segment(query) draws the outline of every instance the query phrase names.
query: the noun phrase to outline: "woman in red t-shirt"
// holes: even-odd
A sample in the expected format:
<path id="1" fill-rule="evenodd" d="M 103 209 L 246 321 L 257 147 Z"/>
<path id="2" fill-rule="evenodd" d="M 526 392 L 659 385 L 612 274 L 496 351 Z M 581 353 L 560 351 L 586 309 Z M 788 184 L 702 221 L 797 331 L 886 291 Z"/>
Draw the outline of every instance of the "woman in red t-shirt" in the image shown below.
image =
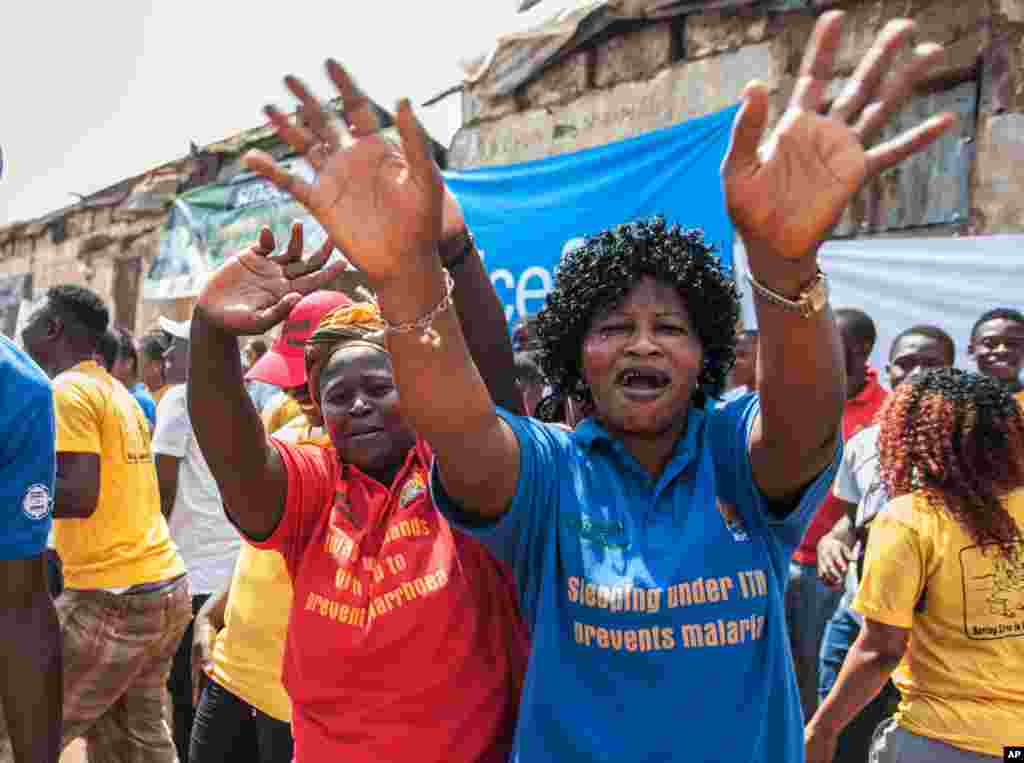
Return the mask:
<path id="1" fill-rule="evenodd" d="M 371 302 L 348 306 L 328 315 L 309 341 L 306 358 L 311 395 L 323 417 L 333 447 L 298 446 L 267 438 L 242 381 L 236 335 L 266 331 L 295 304 L 292 289 L 315 290 L 335 273 L 331 267 L 320 270 L 327 252 L 301 264 L 301 228 L 296 228 L 287 254 L 272 258 L 273 237 L 265 230 L 259 244 L 217 270 L 200 296 L 193 318 L 189 398 L 196 436 L 221 489 L 228 515 L 254 545 L 279 551 L 286 561 L 295 588 L 283 666 L 283 681 L 292 701 L 296 759 L 300 763 L 327 761 L 505 761 L 510 751 L 528 646 L 511 575 L 475 540 L 454 530 L 434 507 L 427 484 L 432 451 L 403 421 L 378 309 Z M 459 315 L 473 315 L 469 345 L 478 349 L 482 374 L 512 407 L 521 407 L 503 315 L 468 239 L 456 201 L 449 195 L 446 227 L 453 230 Z"/>

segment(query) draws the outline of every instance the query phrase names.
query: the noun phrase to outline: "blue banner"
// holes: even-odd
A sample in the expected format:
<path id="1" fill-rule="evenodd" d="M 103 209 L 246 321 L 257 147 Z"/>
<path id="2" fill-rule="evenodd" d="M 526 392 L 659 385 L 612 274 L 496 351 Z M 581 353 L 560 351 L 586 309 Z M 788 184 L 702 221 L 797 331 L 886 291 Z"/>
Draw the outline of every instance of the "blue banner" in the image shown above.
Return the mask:
<path id="1" fill-rule="evenodd" d="M 621 142 L 538 161 L 502 167 L 444 173 L 446 181 L 462 205 L 469 226 L 485 256 L 485 264 L 511 324 L 537 312 L 552 287 L 554 270 L 563 252 L 573 247 L 580 239 L 616 225 L 657 214 L 684 227 L 704 229 L 706 240 L 715 246 L 724 265 L 732 267 L 733 228 L 727 214 L 720 173 L 738 106 Z"/>
<path id="2" fill-rule="evenodd" d="M 720 172 L 737 106 L 669 128 L 604 146 L 533 162 L 502 167 L 444 173 L 485 256 L 485 264 L 504 306 L 510 326 L 539 310 L 552 287 L 554 270 L 564 251 L 583 238 L 619 224 L 659 214 L 671 223 L 702 228 L 725 264 L 731 268 L 733 231 L 726 212 Z M 281 243 L 286 240 L 292 220 L 303 220 L 307 246 L 314 247 L 323 240 L 323 230 L 295 200 L 250 172 L 227 181 L 196 188 L 178 196 L 162 230 L 160 251 L 146 276 L 143 291 L 144 299 L 171 299 L 196 296 L 211 273 L 227 259 L 254 241 L 261 226 L 271 226 Z M 301 158 L 286 161 L 290 169 L 312 179 L 313 172 Z"/>

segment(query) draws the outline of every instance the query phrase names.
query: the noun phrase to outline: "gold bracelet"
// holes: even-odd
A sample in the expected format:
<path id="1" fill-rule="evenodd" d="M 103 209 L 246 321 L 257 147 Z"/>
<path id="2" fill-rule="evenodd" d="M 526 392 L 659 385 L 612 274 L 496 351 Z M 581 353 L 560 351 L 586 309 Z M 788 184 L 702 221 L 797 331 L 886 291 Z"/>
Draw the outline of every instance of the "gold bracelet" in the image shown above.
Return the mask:
<path id="1" fill-rule="evenodd" d="M 776 292 L 757 281 L 748 270 L 745 274 L 745 279 L 752 289 L 754 293 L 779 307 L 799 314 L 802 318 L 807 318 L 823 309 L 827 303 L 829 295 L 828 283 L 826 277 L 819 269 L 811 282 L 802 289 L 798 297 L 794 300 Z"/>
<path id="2" fill-rule="evenodd" d="M 433 322 L 453 305 L 454 280 L 449 270 L 445 267 L 445 294 L 437 305 L 422 317 L 410 322 L 392 324 L 381 316 L 384 326 L 381 333 L 385 335 L 392 333 L 407 333 L 421 331 L 420 343 L 429 344 L 436 349 L 440 347 L 442 343 L 441 335 L 432 327 Z"/>

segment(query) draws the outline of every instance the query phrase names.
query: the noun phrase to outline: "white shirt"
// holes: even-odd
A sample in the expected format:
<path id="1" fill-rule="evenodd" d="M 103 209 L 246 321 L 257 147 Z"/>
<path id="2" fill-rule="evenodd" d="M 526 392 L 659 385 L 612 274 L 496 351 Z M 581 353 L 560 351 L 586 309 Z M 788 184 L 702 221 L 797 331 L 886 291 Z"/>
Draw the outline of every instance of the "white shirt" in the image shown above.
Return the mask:
<path id="1" fill-rule="evenodd" d="M 224 589 L 229 584 L 241 543 L 241 536 L 226 517 L 219 490 L 196 441 L 187 410 L 186 384 L 174 386 L 163 396 L 157 407 L 157 422 L 152 445 L 154 453 L 180 458 L 177 492 L 169 523 L 170 532 L 187 567 L 193 594 L 210 594 Z"/>
<path id="2" fill-rule="evenodd" d="M 865 527 L 886 505 L 888 498 L 881 480 L 879 456 L 879 442 L 880 426 L 876 424 L 860 431 L 845 444 L 843 458 L 838 468 L 832 492 L 837 498 L 857 506 L 854 525 L 858 530 Z M 840 604 L 848 607 L 858 588 L 857 562 L 852 562 L 848 567 L 843 598 Z M 858 561 L 864 553 L 863 545 L 859 541 L 855 549 Z"/>

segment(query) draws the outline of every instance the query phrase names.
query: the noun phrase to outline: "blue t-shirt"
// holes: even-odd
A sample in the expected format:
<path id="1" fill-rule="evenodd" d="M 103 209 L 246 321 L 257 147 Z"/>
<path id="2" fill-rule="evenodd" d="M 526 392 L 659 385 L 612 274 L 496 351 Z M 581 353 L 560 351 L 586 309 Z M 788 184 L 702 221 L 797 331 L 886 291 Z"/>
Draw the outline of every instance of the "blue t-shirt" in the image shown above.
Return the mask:
<path id="1" fill-rule="evenodd" d="M 54 401 L 50 383 L 44 372 L 24 353 L 5 337 L 0 334 L 0 559 L 6 560 L 30 558 L 43 552 L 52 523 L 52 507 L 56 466 Z"/>
<path id="2" fill-rule="evenodd" d="M 753 478 L 746 444 L 760 401 L 752 394 L 715 411 L 690 410 L 687 430 L 656 485 L 628 451 L 591 418 L 572 432 L 500 411 L 518 438 L 521 453 L 518 483 L 511 510 L 492 525 L 475 525 L 448 500 L 435 472 L 433 483 L 437 505 L 461 528 L 477 537 L 514 569 L 523 611 L 532 632 L 532 651 L 524 686 L 513 759 L 523 763 L 541 761 L 742 761 L 746 763 L 795 763 L 803 760 L 803 722 L 785 627 L 783 597 L 789 558 L 812 514 L 829 489 L 838 459 L 807 488 L 796 510 L 781 520 L 771 516 Z"/>
<path id="3" fill-rule="evenodd" d="M 129 390 L 142 409 L 144 414 L 149 422 L 151 431 L 155 430 L 156 420 L 156 404 L 144 383 L 139 382 Z"/>

